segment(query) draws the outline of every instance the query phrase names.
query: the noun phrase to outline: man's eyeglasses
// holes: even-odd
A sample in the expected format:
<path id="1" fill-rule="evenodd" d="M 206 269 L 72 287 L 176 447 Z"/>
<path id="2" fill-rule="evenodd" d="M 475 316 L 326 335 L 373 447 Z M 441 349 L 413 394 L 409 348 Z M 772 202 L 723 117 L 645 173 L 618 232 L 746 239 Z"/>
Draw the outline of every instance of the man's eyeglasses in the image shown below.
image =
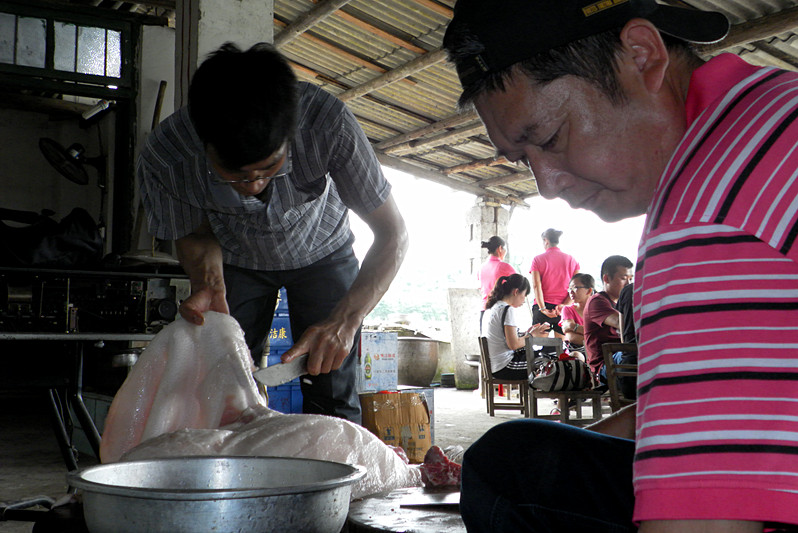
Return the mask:
<path id="1" fill-rule="evenodd" d="M 214 175 L 213 174 L 213 178 L 216 183 L 227 185 L 236 184 L 248 184 L 257 182 L 263 180 L 270 179 L 274 179 L 286 176 L 288 174 L 284 172 L 285 173 L 280 173 L 270 176 L 265 176 L 257 178 L 251 179 L 227 180 Z"/>

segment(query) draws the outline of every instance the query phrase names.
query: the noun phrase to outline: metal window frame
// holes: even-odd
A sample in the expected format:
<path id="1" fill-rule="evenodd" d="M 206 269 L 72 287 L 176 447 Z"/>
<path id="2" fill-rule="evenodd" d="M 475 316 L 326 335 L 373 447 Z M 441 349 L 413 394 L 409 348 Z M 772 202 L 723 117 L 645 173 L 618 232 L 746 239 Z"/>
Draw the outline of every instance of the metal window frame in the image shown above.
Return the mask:
<path id="1" fill-rule="evenodd" d="M 45 64 L 43 68 L 0 63 L 0 73 L 3 79 L 3 85 L 49 90 L 71 95 L 111 99 L 128 98 L 136 94 L 133 89 L 135 56 L 135 51 L 139 26 L 133 21 L 105 18 L 83 13 L 74 12 L 34 5 L 24 5 L 13 2 L 0 1 L 0 12 L 11 14 L 20 17 L 40 18 L 46 20 Z M 78 27 L 95 27 L 120 32 L 120 78 L 59 70 L 54 68 L 55 35 L 54 22 L 74 24 Z M 75 64 L 78 60 L 77 47 L 78 31 L 75 31 Z M 107 54 L 104 69 L 107 68 Z"/>

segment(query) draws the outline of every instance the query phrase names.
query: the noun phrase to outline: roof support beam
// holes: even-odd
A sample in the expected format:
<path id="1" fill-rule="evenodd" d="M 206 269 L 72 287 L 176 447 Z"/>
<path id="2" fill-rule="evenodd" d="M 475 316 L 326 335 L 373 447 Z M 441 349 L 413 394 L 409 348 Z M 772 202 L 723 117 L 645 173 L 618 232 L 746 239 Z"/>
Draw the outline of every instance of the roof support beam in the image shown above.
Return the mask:
<path id="1" fill-rule="evenodd" d="M 287 27 L 278 35 L 274 38 L 274 46 L 280 48 L 295 39 L 300 35 L 315 25 L 320 22 L 351 1 L 352 0 L 327 0 L 320 3 L 312 9 L 299 17 Z"/>
<path id="2" fill-rule="evenodd" d="M 444 144 L 448 144 L 478 134 L 484 133 L 484 125 L 480 122 L 476 122 L 459 129 L 457 129 L 425 139 L 411 141 L 386 148 L 383 152 L 393 155 L 406 155 L 410 153 L 414 153 L 433 148 Z"/>
<path id="3" fill-rule="evenodd" d="M 533 174 L 529 171 L 523 172 L 516 172 L 492 178 L 484 179 L 479 181 L 479 186 L 487 188 L 492 187 L 506 185 L 523 181 L 529 180 L 534 178 Z"/>
<path id="4" fill-rule="evenodd" d="M 408 162 L 406 160 L 391 156 L 378 151 L 376 153 L 379 162 L 383 165 L 401 171 L 405 172 L 414 176 L 441 184 L 457 190 L 463 191 L 478 196 L 490 196 L 496 198 L 504 203 L 512 204 L 527 205 L 523 201 L 516 197 L 494 193 L 476 185 L 463 182 L 445 175 L 437 171 L 418 165 Z"/>
<path id="5" fill-rule="evenodd" d="M 777 13 L 733 26 L 726 38 L 718 43 L 705 45 L 696 45 L 696 49 L 700 54 L 715 55 L 734 47 L 743 45 L 754 41 L 767 40 L 776 35 L 793 30 L 798 27 L 798 7 L 781 10 Z"/>
<path id="6" fill-rule="evenodd" d="M 398 81 L 417 72 L 443 61 L 446 59 L 446 52 L 442 48 L 423 55 L 407 63 L 402 66 L 387 72 L 365 83 L 348 90 L 338 95 L 338 98 L 345 102 L 354 98 L 359 97 Z"/>
<path id="7" fill-rule="evenodd" d="M 467 172 L 484 168 L 502 165 L 509 165 L 514 166 L 514 163 L 509 161 L 504 157 L 503 156 L 496 158 L 493 157 L 475 160 L 470 162 L 442 169 L 442 172 L 448 175 L 458 173 Z"/>
<path id="8" fill-rule="evenodd" d="M 391 138 L 382 141 L 374 146 L 380 150 L 422 137 L 446 129 L 456 127 L 469 122 L 479 119 L 477 114 L 474 110 L 456 114 L 413 131 L 401 134 Z"/>
<path id="9" fill-rule="evenodd" d="M 790 70 L 798 70 L 798 59 L 786 52 L 764 41 L 762 41 L 753 43 L 757 48 L 779 61 L 783 63 L 782 68 Z"/>
<path id="10" fill-rule="evenodd" d="M 309 78 L 345 90 L 349 89 L 350 87 L 339 81 L 295 62 L 289 60 L 289 64 L 300 74 L 306 75 Z M 392 103 L 384 101 L 369 95 L 365 95 L 364 99 L 412 118 L 419 121 L 430 123 L 432 119 Z"/>

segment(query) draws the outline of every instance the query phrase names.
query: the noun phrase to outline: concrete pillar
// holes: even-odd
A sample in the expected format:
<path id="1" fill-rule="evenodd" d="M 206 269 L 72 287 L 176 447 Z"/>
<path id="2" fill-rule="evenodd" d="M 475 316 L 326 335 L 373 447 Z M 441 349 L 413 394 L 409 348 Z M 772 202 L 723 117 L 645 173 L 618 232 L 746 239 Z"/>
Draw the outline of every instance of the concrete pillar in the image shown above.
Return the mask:
<path id="1" fill-rule="evenodd" d="M 478 288 L 450 288 L 448 292 L 449 314 L 452 333 L 451 354 L 454 364 L 455 381 L 458 389 L 476 389 L 479 384 L 478 369 L 466 363 L 466 355 L 474 355 L 479 354 L 478 338 L 479 334 L 479 321 L 481 306 L 481 296 Z"/>
<path id="2" fill-rule="evenodd" d="M 466 215 L 468 257 L 470 274 L 475 278 L 482 264 L 487 258 L 488 254 L 487 250 L 481 247 L 481 243 L 496 235 L 506 240 L 508 239 L 509 210 L 497 203 L 478 197 L 475 204 Z"/>
<path id="3" fill-rule="evenodd" d="M 479 318 L 482 302 L 481 296 L 477 285 L 477 275 L 482 263 L 487 259 L 488 251 L 481 247 L 481 243 L 496 235 L 507 240 L 510 211 L 498 203 L 482 197 L 477 199 L 475 204 L 466 214 L 466 245 L 468 252 L 466 256 L 469 263 L 468 271 L 473 283 L 472 288 L 449 288 L 449 313 L 452 332 L 452 354 L 455 364 L 455 380 L 458 388 L 477 388 L 479 379 L 477 369 L 465 362 L 466 354 L 474 355 L 479 354 L 478 338 L 479 334 Z"/>
<path id="4" fill-rule="evenodd" d="M 176 26 L 175 75 L 176 82 L 175 97 L 175 109 L 182 107 L 187 101 L 187 94 L 190 79 L 197 67 L 205 58 L 207 54 L 226 42 L 230 41 L 245 49 L 258 42 L 273 42 L 273 0 L 177 0 Z"/>

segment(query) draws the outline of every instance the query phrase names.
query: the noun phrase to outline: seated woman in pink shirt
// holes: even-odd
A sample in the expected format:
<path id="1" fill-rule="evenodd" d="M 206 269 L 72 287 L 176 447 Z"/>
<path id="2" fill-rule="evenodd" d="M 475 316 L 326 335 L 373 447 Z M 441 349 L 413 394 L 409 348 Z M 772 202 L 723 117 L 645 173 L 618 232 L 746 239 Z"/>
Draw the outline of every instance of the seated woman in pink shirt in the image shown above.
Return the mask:
<path id="1" fill-rule="evenodd" d="M 578 273 L 571 278 L 568 288 L 568 294 L 573 303 L 563 308 L 560 323 L 565 336 L 565 347 L 570 354 L 582 354 L 581 357 L 584 361 L 584 324 L 583 313 L 586 302 L 594 293 L 594 279 L 590 274 Z"/>
<path id="2" fill-rule="evenodd" d="M 488 298 L 495 285 L 496 281 L 501 277 L 510 275 L 516 273 L 516 270 L 509 264 L 503 261 L 506 254 L 506 243 L 501 237 L 493 236 L 488 241 L 481 242 L 481 247 L 487 249 L 489 254 L 488 258 L 483 264 L 479 272 L 478 277 L 480 282 L 482 298 L 482 314 L 484 312 Z"/>

